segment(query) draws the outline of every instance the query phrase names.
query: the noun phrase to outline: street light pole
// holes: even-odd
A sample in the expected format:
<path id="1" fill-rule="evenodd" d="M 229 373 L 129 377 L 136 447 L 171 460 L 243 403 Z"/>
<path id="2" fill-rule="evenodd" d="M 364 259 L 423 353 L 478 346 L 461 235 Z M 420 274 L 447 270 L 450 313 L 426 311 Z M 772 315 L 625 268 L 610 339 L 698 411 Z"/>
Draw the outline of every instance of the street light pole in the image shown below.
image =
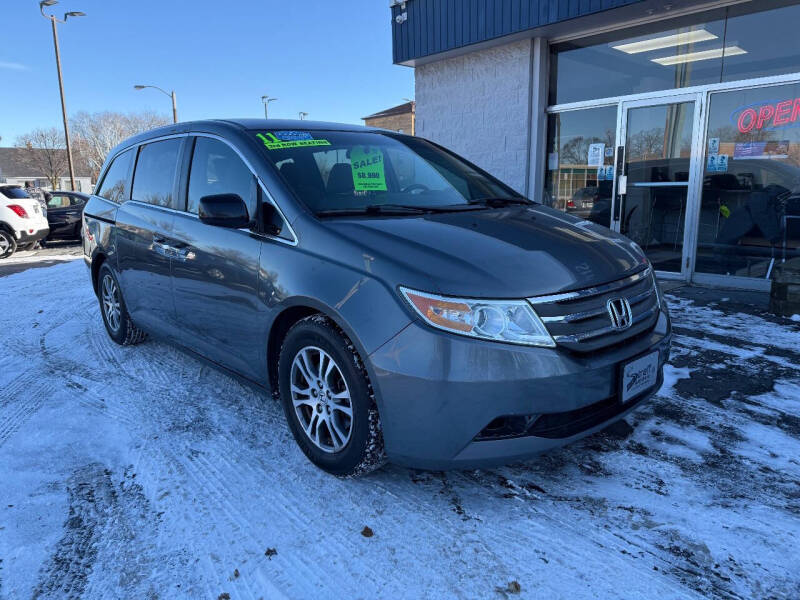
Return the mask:
<path id="1" fill-rule="evenodd" d="M 157 86 L 151 85 L 140 85 L 136 84 L 138 85 L 134 85 L 134 89 L 139 90 L 150 88 L 155 89 L 166 95 L 171 98 L 172 103 L 173 119 L 173 123 L 178 124 L 177 105 L 176 94 L 174 90 L 170 92 L 168 92 L 161 88 Z"/>
<path id="2" fill-rule="evenodd" d="M 173 123 L 177 123 L 178 121 L 177 110 L 177 106 L 176 95 L 174 91 L 174 89 L 171 93 L 172 104 L 173 116 Z"/>
<path id="3" fill-rule="evenodd" d="M 272 102 L 277 100 L 277 98 L 270 97 L 267 95 L 265 95 L 261 97 L 262 101 L 264 104 L 264 109 L 265 119 L 268 119 L 268 106 L 269 102 Z"/>
<path id="4" fill-rule="evenodd" d="M 43 16 L 51 21 L 52 27 L 56 61 L 63 122 L 64 128 L 65 142 L 70 180 L 71 190 L 76 191 L 75 179 L 66 107 L 60 56 L 60 51 L 57 30 L 57 22 L 66 23 L 68 17 L 86 16 L 83 12 L 73 11 L 65 13 L 63 21 L 58 20 L 54 15 L 46 15 L 43 8 L 57 4 L 57 0 L 42 0 L 40 3 L 40 11 Z"/>

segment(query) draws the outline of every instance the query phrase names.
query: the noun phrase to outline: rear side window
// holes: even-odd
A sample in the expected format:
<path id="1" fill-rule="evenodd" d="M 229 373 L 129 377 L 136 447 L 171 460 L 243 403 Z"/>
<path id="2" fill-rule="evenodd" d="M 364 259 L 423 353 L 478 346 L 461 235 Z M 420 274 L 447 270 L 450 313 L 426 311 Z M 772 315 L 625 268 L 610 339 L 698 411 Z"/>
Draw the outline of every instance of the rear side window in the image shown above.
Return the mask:
<path id="1" fill-rule="evenodd" d="M 62 195 L 51 195 L 47 203 L 47 207 L 53 209 L 60 208 L 64 208 L 72 206 L 80 206 L 84 204 L 84 199 L 78 196 Z"/>
<path id="2" fill-rule="evenodd" d="M 251 219 L 255 214 L 256 204 L 254 176 L 249 169 L 233 149 L 223 142 L 211 138 L 197 137 L 190 171 L 187 212 L 197 213 L 200 199 L 204 196 L 222 194 L 237 194 L 245 201 Z"/>
<path id="3" fill-rule="evenodd" d="M 71 200 L 69 196 L 63 195 L 51 195 L 50 199 L 47 202 L 47 207 L 52 209 L 59 208 L 69 207 L 71 204 Z"/>
<path id="4" fill-rule="evenodd" d="M 127 180 L 133 155 L 133 150 L 127 150 L 115 158 L 108 170 L 96 195 L 118 203 L 124 202 L 127 198 Z"/>
<path id="5" fill-rule="evenodd" d="M 178 157 L 182 139 L 171 139 L 143 145 L 140 149 L 133 180 L 131 197 L 134 200 L 168 208 L 177 208 L 175 189 L 178 166 Z"/>
<path id="6" fill-rule="evenodd" d="M 29 198 L 29 196 L 25 190 L 18 186 L 0 186 L 0 192 L 6 197 L 10 199 L 20 199 Z"/>

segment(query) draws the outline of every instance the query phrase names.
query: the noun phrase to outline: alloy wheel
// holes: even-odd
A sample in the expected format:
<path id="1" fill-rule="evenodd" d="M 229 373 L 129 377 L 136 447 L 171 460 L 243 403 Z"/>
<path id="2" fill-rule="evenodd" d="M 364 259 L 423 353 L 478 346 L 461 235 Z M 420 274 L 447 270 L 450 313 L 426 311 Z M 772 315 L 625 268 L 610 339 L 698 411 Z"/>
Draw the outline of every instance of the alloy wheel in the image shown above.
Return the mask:
<path id="1" fill-rule="evenodd" d="M 10 248 L 10 242 L 4 234 L 0 234 L 0 256 L 4 255 Z"/>
<path id="2" fill-rule="evenodd" d="M 120 329 L 121 312 L 118 286 L 110 274 L 106 274 L 103 278 L 102 285 L 102 300 L 104 313 L 108 324 L 112 331 L 116 332 Z"/>
<path id="3" fill-rule="evenodd" d="M 353 409 L 349 388 L 340 368 L 332 357 L 319 347 L 308 346 L 301 349 L 296 355 L 291 366 L 290 385 L 291 397 L 296 417 L 309 440 L 322 451 L 332 453 L 342 450 L 350 439 L 353 428 Z"/>

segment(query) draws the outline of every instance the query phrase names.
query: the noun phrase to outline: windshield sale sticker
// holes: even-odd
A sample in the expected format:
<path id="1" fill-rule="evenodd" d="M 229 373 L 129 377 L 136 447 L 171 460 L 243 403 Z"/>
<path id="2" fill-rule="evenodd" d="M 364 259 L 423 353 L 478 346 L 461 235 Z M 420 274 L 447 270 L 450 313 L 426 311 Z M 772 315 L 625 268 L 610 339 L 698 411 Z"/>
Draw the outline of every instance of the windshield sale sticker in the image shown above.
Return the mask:
<path id="1" fill-rule="evenodd" d="M 352 149 L 350 158 L 355 191 L 387 191 L 383 159 L 383 154 L 378 148 L 367 148 L 359 146 Z"/>
<path id="2" fill-rule="evenodd" d="M 330 141 L 322 139 L 313 139 L 310 133 L 306 132 L 292 131 L 279 131 L 265 134 L 255 134 L 263 143 L 268 150 L 273 150 L 313 146 L 330 146 Z"/>

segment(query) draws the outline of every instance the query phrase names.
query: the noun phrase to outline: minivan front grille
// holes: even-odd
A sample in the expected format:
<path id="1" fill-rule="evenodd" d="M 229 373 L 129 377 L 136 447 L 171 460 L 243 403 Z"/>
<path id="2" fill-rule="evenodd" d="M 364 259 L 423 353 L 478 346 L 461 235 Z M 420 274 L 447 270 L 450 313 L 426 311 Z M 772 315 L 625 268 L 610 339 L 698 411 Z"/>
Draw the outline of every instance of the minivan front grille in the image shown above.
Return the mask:
<path id="1" fill-rule="evenodd" d="M 630 276 L 607 284 L 570 292 L 529 298 L 557 345 L 577 352 L 592 352 L 615 344 L 650 330 L 657 321 L 659 309 L 655 278 L 651 266 Z M 631 324 L 623 329 L 615 326 L 609 306 L 609 302 L 625 300 L 630 308 L 629 313 L 623 315 Z"/>

